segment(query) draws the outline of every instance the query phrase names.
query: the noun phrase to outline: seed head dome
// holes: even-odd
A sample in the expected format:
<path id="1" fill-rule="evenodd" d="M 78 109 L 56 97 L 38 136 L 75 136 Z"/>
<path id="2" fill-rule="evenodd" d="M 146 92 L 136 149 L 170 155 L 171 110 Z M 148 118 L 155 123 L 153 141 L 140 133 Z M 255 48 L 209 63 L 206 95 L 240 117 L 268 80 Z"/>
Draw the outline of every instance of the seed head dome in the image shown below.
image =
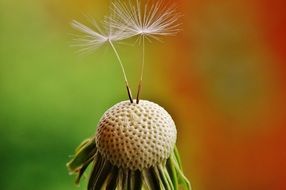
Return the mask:
<path id="1" fill-rule="evenodd" d="M 123 101 L 115 105 L 106 111 L 100 120 L 97 129 L 96 138 L 96 142 L 98 150 L 104 158 L 108 160 L 113 164 L 119 167 L 127 168 L 133 170 L 148 168 L 162 162 L 168 158 L 173 150 L 175 145 L 177 132 L 174 122 L 168 112 L 159 105 L 149 101 L 144 100 L 140 100 L 139 104 L 131 103 L 128 101 Z"/>

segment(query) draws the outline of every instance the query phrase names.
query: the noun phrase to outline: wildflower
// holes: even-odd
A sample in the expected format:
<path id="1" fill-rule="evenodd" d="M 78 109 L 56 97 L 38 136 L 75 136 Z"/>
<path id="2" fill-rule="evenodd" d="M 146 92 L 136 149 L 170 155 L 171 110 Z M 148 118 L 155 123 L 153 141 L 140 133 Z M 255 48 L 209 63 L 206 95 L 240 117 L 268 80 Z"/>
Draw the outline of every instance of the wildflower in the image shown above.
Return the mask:
<path id="1" fill-rule="evenodd" d="M 159 40 L 160 37 L 165 36 L 174 35 L 179 31 L 177 22 L 179 16 L 174 7 L 165 6 L 161 1 L 151 5 L 149 4 L 142 7 L 141 3 L 137 0 L 135 5 L 118 1 L 115 1 L 112 6 L 112 14 L 105 21 L 105 29 L 103 32 L 95 22 L 93 22 L 94 30 L 76 21 L 72 23 L 73 27 L 85 34 L 77 39 L 79 46 L 83 48 L 82 51 L 91 51 L 95 50 L 106 43 L 110 44 L 120 64 L 124 76 L 129 97 L 129 101 L 123 101 L 113 106 L 105 112 L 98 124 L 96 134 L 92 137 L 82 142 L 76 150 L 72 159 L 68 162 L 67 166 L 71 174 L 77 174 L 77 178 L 76 183 L 79 183 L 81 177 L 89 165 L 93 163 L 92 169 L 88 184 L 88 190 L 108 189 L 109 190 L 117 189 L 122 190 L 157 190 L 161 189 L 170 190 L 177 190 L 181 184 L 187 190 L 191 188 L 188 179 L 184 176 L 180 159 L 175 143 L 176 143 L 177 133 L 175 123 L 167 111 L 160 106 L 152 102 L 144 100 L 139 101 L 139 96 L 143 74 L 145 49 L 144 42 L 145 38 L 148 40 L 154 39 Z M 137 94 L 136 103 L 133 101 L 122 62 L 116 49 L 113 43 L 136 36 L 139 36 L 142 41 L 142 53 L 141 76 Z"/>
<path id="2" fill-rule="evenodd" d="M 141 100 L 139 104 L 133 103 L 126 101 L 121 102 L 108 109 L 100 119 L 95 137 L 85 140 L 77 149 L 74 157 L 67 165 L 71 173 L 78 173 L 77 184 L 82 175 L 90 163 L 94 162 L 88 185 L 88 190 L 108 189 L 139 190 L 143 189 L 156 190 L 162 189 L 169 190 L 178 189 L 178 184 L 182 184 L 185 189 L 190 189 L 190 184 L 183 174 L 179 155 L 175 145 L 177 134 L 176 128 L 173 120 L 166 110 L 154 103 L 146 100 Z"/>

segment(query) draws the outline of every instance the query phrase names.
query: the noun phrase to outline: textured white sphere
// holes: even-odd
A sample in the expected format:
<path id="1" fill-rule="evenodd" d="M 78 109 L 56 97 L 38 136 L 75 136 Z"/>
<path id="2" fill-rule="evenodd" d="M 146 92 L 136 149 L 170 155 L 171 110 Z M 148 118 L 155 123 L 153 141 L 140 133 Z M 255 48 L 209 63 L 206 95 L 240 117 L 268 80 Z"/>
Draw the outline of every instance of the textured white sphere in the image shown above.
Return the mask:
<path id="1" fill-rule="evenodd" d="M 148 167 L 156 165 L 169 157 L 174 148 L 177 134 L 174 122 L 168 112 L 159 105 L 149 101 L 144 100 L 140 100 L 139 104 L 134 103 L 130 103 L 130 101 L 123 101 L 115 105 L 106 111 L 100 120 L 97 128 L 96 139 L 97 147 L 102 156 L 113 164 L 119 167 L 135 170 L 137 169 L 141 170 Z"/>

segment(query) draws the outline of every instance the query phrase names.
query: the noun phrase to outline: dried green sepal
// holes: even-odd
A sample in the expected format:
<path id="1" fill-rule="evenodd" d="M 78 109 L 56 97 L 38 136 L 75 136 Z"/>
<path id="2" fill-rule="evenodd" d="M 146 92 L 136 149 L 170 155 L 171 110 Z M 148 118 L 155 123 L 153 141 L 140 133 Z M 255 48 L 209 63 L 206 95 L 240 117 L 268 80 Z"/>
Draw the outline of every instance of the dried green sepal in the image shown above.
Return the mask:
<path id="1" fill-rule="evenodd" d="M 95 142 L 94 138 L 90 138 L 85 140 L 76 148 L 75 153 L 72 157 L 72 158 L 66 165 L 68 169 L 70 174 L 77 174 L 78 176 L 76 180 L 77 185 L 78 184 L 80 180 L 81 177 L 87 168 L 89 164 L 93 161 L 96 151 L 97 151 Z"/>
<path id="2" fill-rule="evenodd" d="M 159 165 L 148 168 L 141 170 L 132 170 L 128 169 L 120 168 L 111 164 L 106 158 L 102 157 L 97 150 L 94 138 L 90 138 L 82 142 L 76 149 L 75 154 L 72 158 L 70 162 L 67 163 L 67 166 L 71 174 L 77 174 L 76 183 L 78 184 L 82 175 L 86 170 L 92 161 L 93 165 L 92 171 L 89 178 L 88 186 L 88 190 L 93 190 L 104 189 L 113 190 L 117 189 L 128 190 L 140 190 L 143 188 L 147 190 L 156 190 L 160 189 L 171 190 L 178 190 L 181 185 L 183 189 L 190 190 L 191 186 L 188 180 L 183 173 L 179 155 L 177 148 L 175 147 L 172 153 L 168 159 Z"/>

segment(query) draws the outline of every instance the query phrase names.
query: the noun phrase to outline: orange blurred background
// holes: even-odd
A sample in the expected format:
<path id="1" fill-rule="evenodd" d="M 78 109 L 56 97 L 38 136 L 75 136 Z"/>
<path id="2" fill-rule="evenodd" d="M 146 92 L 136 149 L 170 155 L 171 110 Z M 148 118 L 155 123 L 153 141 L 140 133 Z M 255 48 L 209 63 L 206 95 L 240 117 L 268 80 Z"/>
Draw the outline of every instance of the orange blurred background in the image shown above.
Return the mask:
<path id="1" fill-rule="evenodd" d="M 201 2 L 192 0 L 184 8 L 186 28 L 178 46 L 181 58 L 177 64 L 171 63 L 169 72 L 178 74 L 172 80 L 174 96 L 180 99 L 180 104 L 174 103 L 181 112 L 177 115 L 181 124 L 181 130 L 186 132 L 179 133 L 179 143 L 186 168 L 192 182 L 194 189 L 278 189 L 286 189 L 285 179 L 286 175 L 285 127 L 286 123 L 285 95 L 286 43 L 285 30 L 286 26 L 285 1 L 231 1 Z"/>

